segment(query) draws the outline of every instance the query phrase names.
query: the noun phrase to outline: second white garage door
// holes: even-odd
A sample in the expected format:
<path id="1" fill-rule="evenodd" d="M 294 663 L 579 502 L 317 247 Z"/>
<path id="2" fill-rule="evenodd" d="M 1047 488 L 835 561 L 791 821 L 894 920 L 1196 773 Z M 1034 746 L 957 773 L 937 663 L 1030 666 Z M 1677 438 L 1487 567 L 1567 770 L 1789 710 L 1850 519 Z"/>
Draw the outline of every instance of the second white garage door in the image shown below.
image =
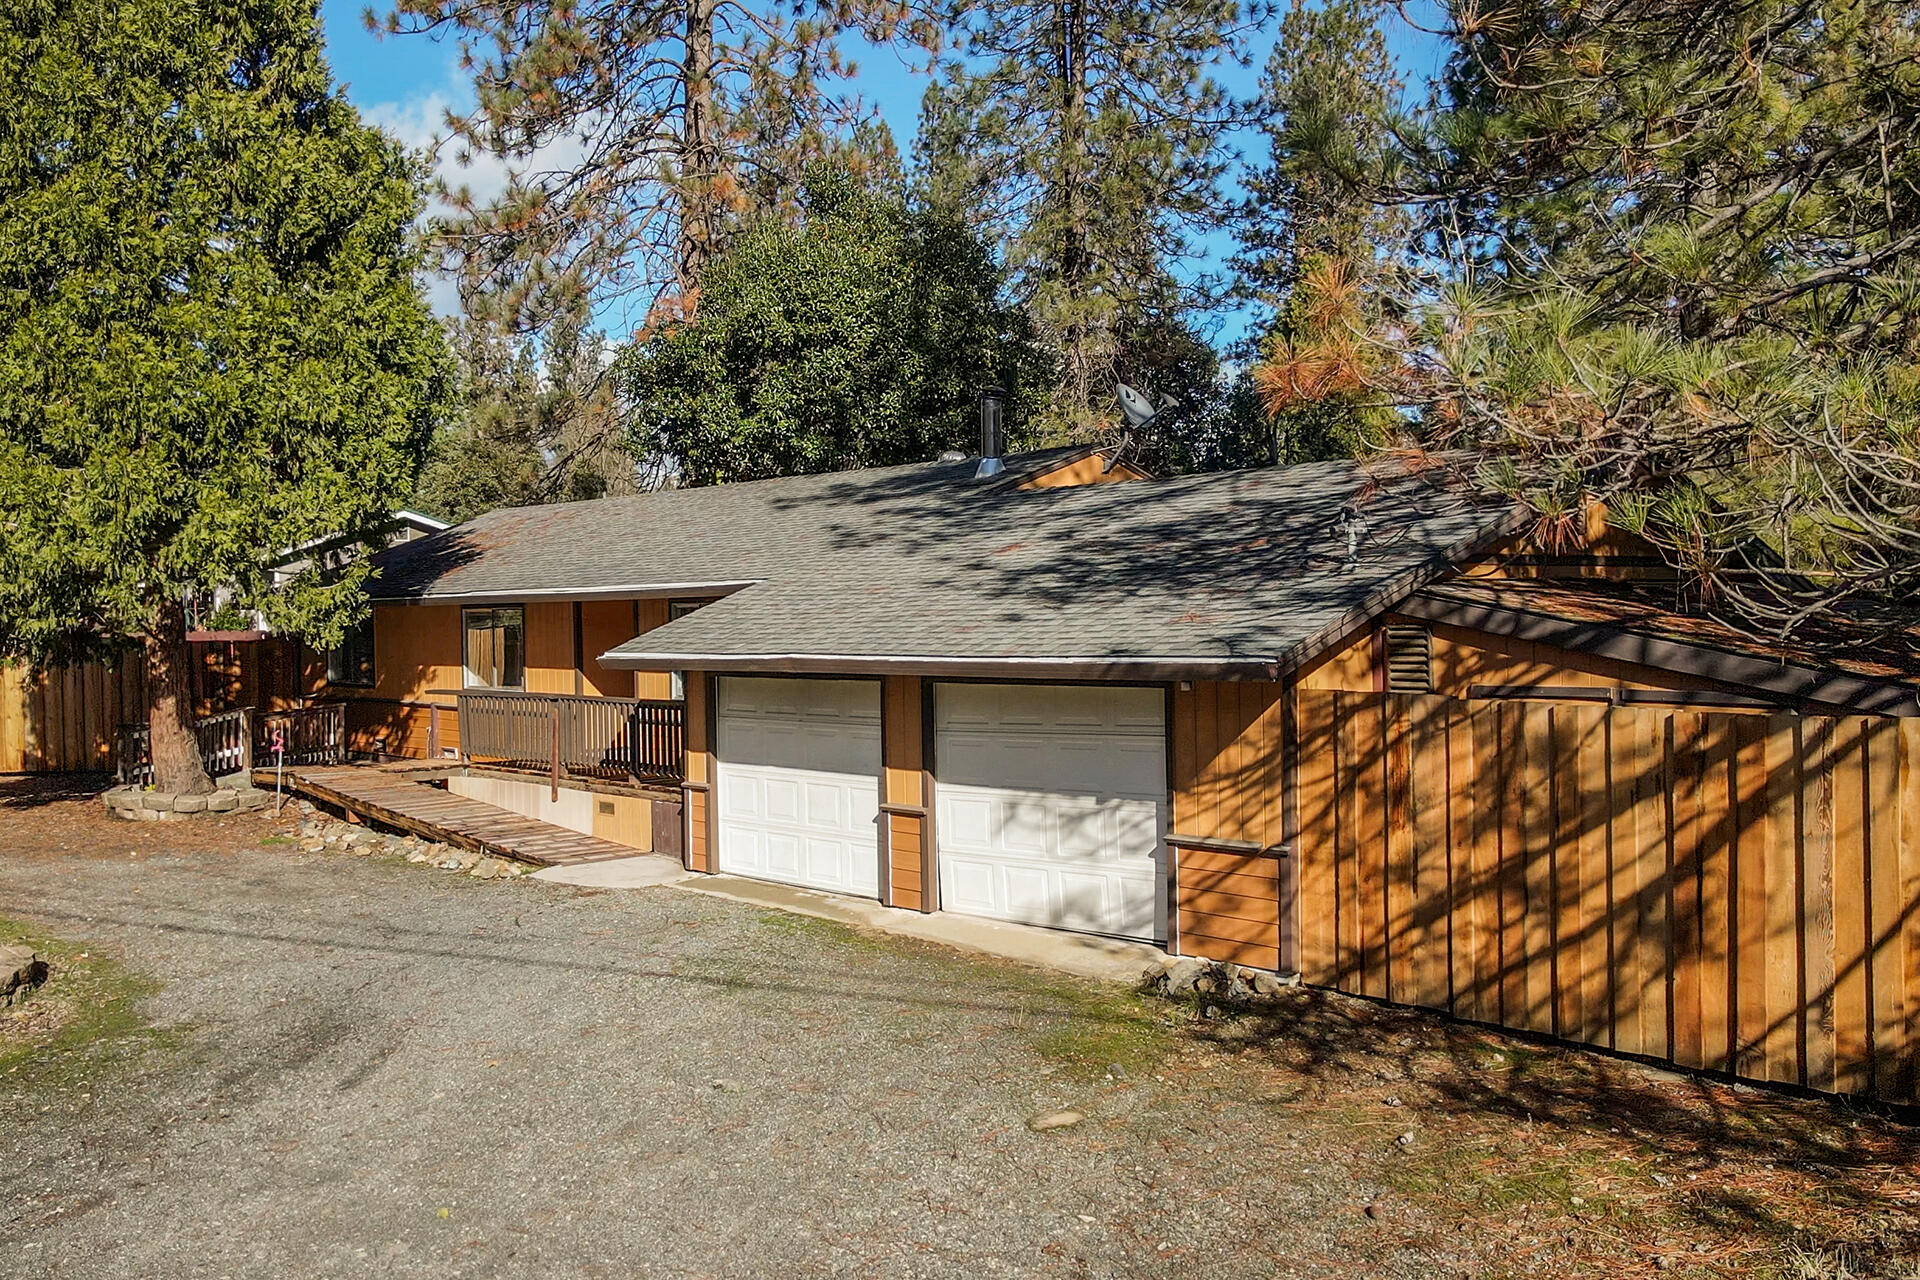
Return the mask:
<path id="1" fill-rule="evenodd" d="M 1167 800 L 1164 693 L 1151 687 L 939 685 L 935 711 L 936 839 L 942 909 L 1021 922 L 1147 940 L 1166 937 L 1164 859 Z"/>
<path id="2" fill-rule="evenodd" d="M 718 681 L 716 777 L 720 871 L 842 893 L 877 896 L 878 782 L 881 751 L 881 702 L 878 682 L 768 678 L 723 678 Z"/>

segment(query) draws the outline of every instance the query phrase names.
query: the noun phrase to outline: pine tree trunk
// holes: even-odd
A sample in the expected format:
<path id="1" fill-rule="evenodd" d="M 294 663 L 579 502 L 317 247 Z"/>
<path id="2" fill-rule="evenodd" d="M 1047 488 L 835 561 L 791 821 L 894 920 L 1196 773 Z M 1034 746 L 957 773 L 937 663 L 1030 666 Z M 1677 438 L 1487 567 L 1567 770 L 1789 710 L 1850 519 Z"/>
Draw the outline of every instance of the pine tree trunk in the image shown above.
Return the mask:
<path id="1" fill-rule="evenodd" d="M 202 762 L 194 727 L 194 716 L 188 677 L 189 667 L 184 611 L 177 599 L 160 602 L 145 640 L 147 669 L 150 754 L 156 791 L 201 795 L 214 789 Z"/>
<path id="2" fill-rule="evenodd" d="M 1055 11 L 1055 50 L 1063 97 L 1060 161 L 1060 193 L 1065 213 L 1058 271 L 1068 304 L 1068 322 L 1062 337 L 1066 362 L 1065 377 L 1069 415 L 1076 432 L 1084 430 L 1092 416 L 1093 384 L 1093 332 L 1086 310 L 1091 269 L 1088 248 L 1087 207 L 1085 194 L 1088 93 L 1084 27 L 1087 21 L 1083 2 L 1058 4 Z"/>
<path id="3" fill-rule="evenodd" d="M 685 106 L 680 144 L 680 179 L 677 197 L 681 209 L 676 268 L 678 290 L 684 303 L 696 298 L 701 274 L 717 251 L 717 224 L 715 192 L 719 161 L 713 91 L 714 28 L 716 0 L 687 0 L 683 80 Z"/>

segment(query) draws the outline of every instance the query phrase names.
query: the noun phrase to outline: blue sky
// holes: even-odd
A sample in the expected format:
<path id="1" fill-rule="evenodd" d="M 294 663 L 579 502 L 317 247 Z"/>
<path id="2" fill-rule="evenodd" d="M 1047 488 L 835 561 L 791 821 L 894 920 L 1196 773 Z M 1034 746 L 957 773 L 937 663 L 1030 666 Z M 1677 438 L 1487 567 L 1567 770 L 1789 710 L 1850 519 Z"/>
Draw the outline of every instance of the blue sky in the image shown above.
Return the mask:
<path id="1" fill-rule="evenodd" d="M 457 64 L 458 52 L 452 44 L 416 36 L 382 37 L 368 32 L 362 19 L 366 0 L 321 0 L 322 19 L 330 62 L 335 76 L 370 120 L 395 133 L 410 147 L 428 147 L 439 132 L 444 111 L 471 103 L 471 91 Z M 855 88 L 888 122 L 903 155 L 909 155 L 927 79 L 890 51 L 875 49 L 860 52 Z M 1389 30 L 1389 42 L 1410 86 L 1417 86 L 1437 66 L 1441 46 L 1437 40 L 1403 23 Z M 1246 68 L 1223 62 L 1215 75 L 1233 93 L 1250 96 L 1272 43 L 1271 23 Z M 476 191 L 483 191 L 500 175 L 483 169 L 463 175 Z M 1437 7 L 1434 0 L 1415 0 L 1408 8 L 1424 26 Z M 1202 247 L 1211 261 L 1230 249 L 1225 237 L 1215 237 Z M 621 316 L 604 314 L 601 322 L 617 336 L 626 327 Z M 1218 337 L 1228 340 L 1238 335 L 1240 319 L 1228 317 Z M 449 296 L 443 289 L 435 301 L 449 306 Z"/>

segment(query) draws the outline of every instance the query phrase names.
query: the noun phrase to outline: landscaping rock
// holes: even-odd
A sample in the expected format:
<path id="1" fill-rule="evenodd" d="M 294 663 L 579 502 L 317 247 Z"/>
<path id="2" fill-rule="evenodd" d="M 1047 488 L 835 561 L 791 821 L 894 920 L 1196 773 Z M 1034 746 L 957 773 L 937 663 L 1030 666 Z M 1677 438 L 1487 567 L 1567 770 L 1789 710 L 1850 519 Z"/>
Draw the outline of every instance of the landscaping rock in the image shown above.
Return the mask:
<path id="1" fill-rule="evenodd" d="M 1208 972 L 1207 962 L 1191 958 L 1182 958 L 1175 961 L 1162 972 L 1156 985 L 1162 994 L 1177 997 L 1193 994 L 1196 990 L 1198 981 Z"/>
<path id="2" fill-rule="evenodd" d="M 11 1006 L 26 998 L 33 990 L 46 981 L 50 971 L 44 957 L 29 947 L 17 944 L 0 945 L 0 1007 Z"/>
<path id="3" fill-rule="evenodd" d="M 211 812 L 231 812 L 238 808 L 238 795 L 233 789 L 217 789 L 206 797 L 205 808 Z"/>
<path id="4" fill-rule="evenodd" d="M 1037 1133 L 1072 1127 L 1084 1121 L 1085 1117 L 1083 1113 L 1077 1110 L 1068 1108 L 1043 1112 L 1029 1118 L 1027 1125 L 1029 1129 Z"/>

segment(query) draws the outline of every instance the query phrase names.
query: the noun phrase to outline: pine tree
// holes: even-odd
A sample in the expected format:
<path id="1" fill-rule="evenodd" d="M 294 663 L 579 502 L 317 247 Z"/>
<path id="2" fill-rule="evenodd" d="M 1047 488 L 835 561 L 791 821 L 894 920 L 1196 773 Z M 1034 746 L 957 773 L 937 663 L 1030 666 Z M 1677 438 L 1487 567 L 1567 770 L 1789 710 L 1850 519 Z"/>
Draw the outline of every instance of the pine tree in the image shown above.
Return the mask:
<path id="1" fill-rule="evenodd" d="M 842 57 L 838 37 L 851 30 L 880 43 L 908 35 L 931 42 L 934 29 L 891 0 L 754 5 L 730 0 L 588 0 L 398 0 L 385 26 L 392 32 L 452 32 L 474 77 L 477 106 L 449 122 L 462 155 L 503 156 L 516 170 L 504 192 L 484 202 L 462 188 L 446 191 L 455 213 L 442 221 L 442 240 L 461 275 L 467 309 L 518 329 L 538 329 L 554 316 L 624 298 L 673 314 L 692 313 L 703 271 L 750 209 L 755 187 L 796 185 L 801 168 L 869 113 L 843 86 L 854 67 Z"/>
<path id="2" fill-rule="evenodd" d="M 1061 373 L 1052 416 L 1057 434 L 1084 437 L 1111 417 L 1113 381 L 1130 363 L 1123 337 L 1175 319 L 1204 293 L 1176 274 L 1193 257 L 1195 236 L 1219 225 L 1224 207 L 1219 183 L 1228 161 L 1222 135 L 1236 118 L 1237 105 L 1209 74 L 1216 61 L 1240 56 L 1241 39 L 1266 16 L 1266 6 L 1211 0 L 1104 6 L 1063 2 L 951 6 L 947 12 L 962 52 L 926 97 L 917 152 L 928 199 L 937 207 L 967 214 L 1004 245 L 1014 289 L 1061 354 Z"/>
<path id="3" fill-rule="evenodd" d="M 0 530 L 0 654 L 44 664 L 138 640 L 149 672 L 151 745 L 157 784 L 172 790 L 206 789 L 186 694 L 185 597 L 228 587 L 277 628 L 334 644 L 365 611 L 365 564 L 273 583 L 274 552 L 324 534 L 375 539 L 413 483 L 444 379 L 445 343 L 415 283 L 409 227 L 421 207 L 416 179 L 398 145 L 364 124 L 329 84 L 313 0 L 17 0 L 0 31 Z"/>
<path id="4" fill-rule="evenodd" d="M 1293 0 L 1263 71 L 1254 116 L 1265 158 L 1242 179 L 1247 195 L 1234 225 L 1239 248 L 1232 262 L 1240 294 L 1279 314 L 1310 259 L 1343 262 L 1359 273 L 1375 258 L 1403 251 L 1409 220 L 1392 206 L 1383 207 L 1361 198 L 1350 176 L 1373 146 L 1382 122 L 1394 115 L 1403 87 L 1385 38 L 1386 0 L 1328 0 L 1322 5 Z"/>
<path id="5" fill-rule="evenodd" d="M 457 364 L 456 410 L 438 428 L 412 502 L 414 507 L 457 523 L 494 508 L 579 500 L 635 492 L 641 483 L 638 466 L 622 446 L 625 413 L 609 345 L 602 334 L 586 330 L 578 316 L 556 322 L 540 340 L 502 333 L 497 327 L 467 319 L 450 325 Z"/>
<path id="6" fill-rule="evenodd" d="M 1497 456 L 1492 473 L 1550 522 L 1569 521 L 1595 500 L 1656 543 L 1684 573 L 1692 601 L 1780 637 L 1833 613 L 1905 623 L 1905 599 L 1920 581 L 1920 155 L 1920 6 L 1837 0 L 1535 0 L 1493 8 L 1460 0 L 1448 7 L 1454 51 L 1430 111 L 1382 126 L 1369 180 L 1373 200 L 1418 211 L 1433 272 L 1404 294 L 1411 308 L 1390 377 L 1434 444 L 1469 445 Z"/>

